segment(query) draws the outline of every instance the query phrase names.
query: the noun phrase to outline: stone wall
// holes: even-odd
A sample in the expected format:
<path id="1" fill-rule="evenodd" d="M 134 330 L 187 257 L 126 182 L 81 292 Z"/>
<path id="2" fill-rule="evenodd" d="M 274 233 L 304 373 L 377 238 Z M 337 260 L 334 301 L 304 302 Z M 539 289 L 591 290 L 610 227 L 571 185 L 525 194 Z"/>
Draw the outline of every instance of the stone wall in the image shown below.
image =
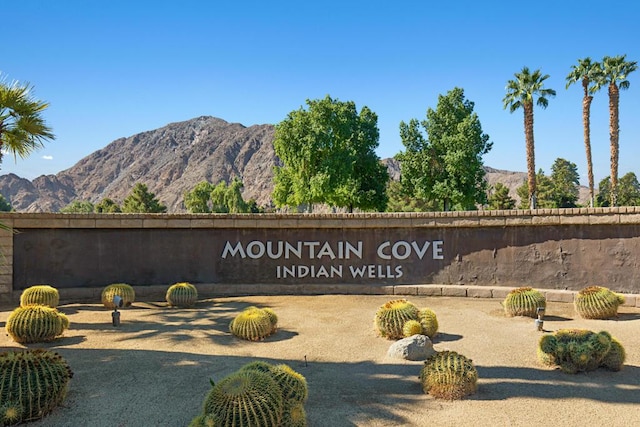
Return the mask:
<path id="1" fill-rule="evenodd" d="M 582 208 L 529 210 L 392 214 L 316 214 L 206 215 L 128 214 L 41 214 L 9 213 L 0 215 L 0 222 L 13 227 L 16 232 L 0 231 L 0 247 L 3 257 L 0 269 L 0 299 L 10 299 L 28 286 L 46 283 L 61 289 L 84 289 L 93 294 L 109 283 L 124 282 L 141 288 L 158 289 L 179 281 L 188 281 L 226 294 L 252 292 L 277 293 L 385 293 L 389 287 L 434 284 L 496 287 L 530 286 L 543 289 L 578 290 L 589 285 L 602 285 L 624 293 L 639 293 L 640 208 Z"/>

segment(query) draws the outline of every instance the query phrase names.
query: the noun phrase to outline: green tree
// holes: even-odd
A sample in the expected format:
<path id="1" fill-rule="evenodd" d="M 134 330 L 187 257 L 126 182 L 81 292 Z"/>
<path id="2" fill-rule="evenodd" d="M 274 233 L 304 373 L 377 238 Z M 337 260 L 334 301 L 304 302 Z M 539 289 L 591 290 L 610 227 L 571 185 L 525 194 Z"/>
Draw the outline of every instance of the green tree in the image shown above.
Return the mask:
<path id="1" fill-rule="evenodd" d="M 61 213 L 94 213 L 94 205 L 90 201 L 84 200 L 75 200 L 70 203 L 61 209 L 60 210 Z"/>
<path id="2" fill-rule="evenodd" d="M 224 197 L 225 204 L 227 208 L 229 213 L 245 213 L 249 212 L 248 205 L 244 200 L 241 193 L 243 187 L 243 183 L 237 178 L 234 178 L 231 182 L 227 187 Z"/>
<path id="3" fill-rule="evenodd" d="M 490 188 L 488 199 L 488 210 L 505 210 L 514 209 L 516 205 L 516 201 L 509 194 L 509 188 L 501 183 L 499 182 Z"/>
<path id="4" fill-rule="evenodd" d="M 120 207 L 116 202 L 109 198 L 105 198 L 93 207 L 96 213 L 120 213 L 121 211 Z"/>
<path id="5" fill-rule="evenodd" d="M 426 201 L 423 199 L 416 198 L 404 193 L 400 182 L 392 180 L 388 184 L 387 190 L 388 202 L 386 212 L 430 212 L 439 210 L 437 201 Z"/>
<path id="6" fill-rule="evenodd" d="M 627 78 L 629 74 L 637 69 L 637 61 L 626 61 L 626 55 L 622 55 L 613 57 L 605 56 L 602 62 L 602 66 L 596 77 L 594 89 L 598 90 L 605 85 L 608 86 L 609 104 L 610 130 L 611 187 L 610 195 L 611 199 L 611 206 L 617 206 L 617 192 L 619 149 L 619 91 L 629 89 L 630 84 Z"/>
<path id="7" fill-rule="evenodd" d="M 222 181 L 212 188 L 210 193 L 210 197 L 212 205 L 211 212 L 220 213 L 229 213 L 229 208 L 227 204 L 227 187 L 226 182 Z"/>
<path id="8" fill-rule="evenodd" d="M 385 187 L 388 180 L 388 174 L 375 153 L 379 140 L 379 132 L 377 126 L 377 115 L 366 106 L 358 113 L 354 102 L 340 102 L 327 95 L 323 100 L 306 100 L 308 110 L 300 109 L 289 113 L 286 119 L 276 126 L 274 141 L 275 152 L 283 164 L 274 168 L 274 189 L 272 197 L 277 207 L 288 206 L 305 206 L 311 211 L 314 204 L 325 203 L 333 206 L 371 210 L 384 210 L 386 203 Z"/>
<path id="9" fill-rule="evenodd" d="M 397 154 L 396 159 L 401 163 L 401 183 L 404 193 L 426 201 L 437 201 L 444 211 L 452 209 L 475 209 L 475 204 L 484 204 L 486 200 L 486 184 L 482 158 L 492 147 L 488 135 L 484 134 L 477 114 L 473 112 L 474 103 L 465 99 L 463 89 L 456 87 L 445 95 L 439 95 L 436 109 L 427 109 L 427 119 L 421 122 L 412 118 L 407 125 L 404 121 L 400 123 L 400 136 L 406 150 Z M 424 129 L 426 136 L 421 133 L 420 124 Z"/>
<path id="10" fill-rule="evenodd" d="M 167 211 L 166 206 L 162 205 L 155 196 L 155 194 L 150 192 L 145 184 L 137 183 L 134 187 L 129 195 L 124 199 L 122 207 L 122 212 L 127 213 L 163 213 Z"/>
<path id="11" fill-rule="evenodd" d="M 211 193 L 214 188 L 212 184 L 206 181 L 202 181 L 195 186 L 192 190 L 185 192 L 184 197 L 184 205 L 187 210 L 192 213 L 211 213 Z"/>
<path id="12" fill-rule="evenodd" d="M 0 212 L 9 212 L 13 211 L 13 209 L 11 205 L 7 199 L 1 194 L 0 195 Z"/>
<path id="13" fill-rule="evenodd" d="M 632 171 L 620 178 L 618 185 L 618 200 L 619 206 L 640 206 L 640 184 L 638 181 L 637 177 Z M 611 199 L 610 194 L 611 185 L 610 176 L 600 181 L 598 194 L 596 199 L 598 206 L 605 207 L 610 206 Z"/>
<path id="14" fill-rule="evenodd" d="M 537 208 L 558 208 L 554 195 L 554 186 L 552 181 L 549 177 L 545 175 L 541 168 L 536 175 L 537 191 Z M 530 204 L 528 197 L 531 193 L 528 187 L 528 180 L 516 189 L 516 193 L 520 198 L 520 203 L 518 207 L 520 209 L 525 209 L 530 208 Z"/>
<path id="15" fill-rule="evenodd" d="M 553 197 L 556 207 L 561 208 L 569 208 L 576 207 L 579 196 L 579 176 L 576 164 L 558 157 L 552 166 L 551 180 L 553 185 Z"/>
<path id="16" fill-rule="evenodd" d="M 590 106 L 593 99 L 592 94 L 598 89 L 597 85 L 590 86 L 598 76 L 601 68 L 600 64 L 596 62 L 592 62 L 590 58 L 578 59 L 578 65 L 572 65 L 571 71 L 566 78 L 567 83 L 566 88 L 568 89 L 571 84 L 581 82 L 584 94 L 582 103 L 583 109 L 583 131 L 585 148 L 587 163 L 588 180 L 590 199 L 589 203 L 590 207 L 594 207 L 595 194 L 590 135 Z"/>
<path id="17" fill-rule="evenodd" d="M 534 210 L 537 206 L 537 199 L 539 196 L 537 192 L 535 168 L 534 120 L 534 101 L 540 107 L 545 108 L 549 105 L 547 97 L 551 97 L 556 95 L 555 90 L 544 88 L 544 82 L 550 75 L 542 75 L 540 70 L 535 70 L 532 74 L 528 67 L 523 67 L 520 73 L 514 73 L 515 79 L 507 82 L 507 93 L 503 100 L 504 109 L 508 107 L 511 113 L 520 108 L 524 110 L 524 124 L 528 177 L 528 183 L 527 188 L 530 195 L 525 199 L 529 201 L 529 207 Z"/>
<path id="18" fill-rule="evenodd" d="M 28 84 L 24 85 L 17 82 L 8 83 L 0 77 L 0 164 L 2 160 L 3 151 L 9 152 L 15 157 L 25 158 L 34 151 L 44 146 L 44 142 L 55 138 L 51 130 L 43 119 L 42 114 L 48 107 L 49 103 L 31 98 L 33 87 Z"/>

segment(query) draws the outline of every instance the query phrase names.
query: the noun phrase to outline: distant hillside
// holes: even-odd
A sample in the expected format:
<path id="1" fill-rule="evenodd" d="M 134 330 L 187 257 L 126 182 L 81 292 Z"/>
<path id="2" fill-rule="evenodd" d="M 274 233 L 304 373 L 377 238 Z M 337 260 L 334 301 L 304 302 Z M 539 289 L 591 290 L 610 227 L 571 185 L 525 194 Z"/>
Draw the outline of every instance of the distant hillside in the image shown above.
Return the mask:
<path id="1" fill-rule="evenodd" d="M 25 212 L 56 212 L 74 200 L 88 200 L 95 203 L 107 197 L 121 203 L 137 182 L 144 183 L 168 208 L 171 213 L 185 212 L 182 202 L 184 193 L 203 180 L 216 183 L 223 179 L 228 182 L 234 177 L 241 178 L 245 186 L 243 196 L 246 200 L 253 199 L 261 206 L 270 205 L 272 188 L 273 168 L 277 161 L 273 147 L 274 126 L 269 124 L 246 127 L 237 123 L 229 123 L 221 119 L 212 117 L 199 117 L 187 121 L 169 124 L 162 128 L 115 140 L 103 148 L 82 159 L 74 166 L 57 174 L 37 177 L 32 181 L 10 174 L 0 176 L 0 193 L 9 200 L 15 210 Z M 509 187 L 512 197 L 516 198 L 515 189 L 524 182 L 527 173 L 496 170 L 486 167 L 488 184 L 501 182 Z M 400 169 L 398 162 L 393 159 L 384 159 L 392 179 L 399 179 Z M 581 195 L 581 200 L 587 200 L 588 196 Z"/>

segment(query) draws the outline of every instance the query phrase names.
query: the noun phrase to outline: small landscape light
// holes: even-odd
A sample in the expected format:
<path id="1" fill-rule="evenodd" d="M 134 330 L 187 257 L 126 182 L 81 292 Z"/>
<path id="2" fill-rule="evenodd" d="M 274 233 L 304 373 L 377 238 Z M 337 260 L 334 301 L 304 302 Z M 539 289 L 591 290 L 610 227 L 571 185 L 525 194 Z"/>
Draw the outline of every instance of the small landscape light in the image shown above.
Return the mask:
<path id="1" fill-rule="evenodd" d="M 535 324 L 538 331 L 543 331 L 543 326 L 544 322 L 543 319 L 545 311 L 545 307 L 539 307 L 536 309 L 537 319 L 535 320 Z"/>
<path id="2" fill-rule="evenodd" d="M 113 298 L 114 311 L 112 313 L 112 325 L 115 327 L 120 326 L 120 312 L 118 312 L 118 307 L 122 307 L 123 305 L 123 300 L 120 296 L 116 295 Z"/>

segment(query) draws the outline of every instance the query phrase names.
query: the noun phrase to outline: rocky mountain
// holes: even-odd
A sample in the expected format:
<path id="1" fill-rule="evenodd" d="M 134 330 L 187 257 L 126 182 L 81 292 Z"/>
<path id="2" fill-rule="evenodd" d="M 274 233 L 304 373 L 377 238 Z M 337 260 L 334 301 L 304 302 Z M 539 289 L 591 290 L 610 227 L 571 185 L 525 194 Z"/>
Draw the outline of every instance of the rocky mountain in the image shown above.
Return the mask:
<path id="1" fill-rule="evenodd" d="M 243 195 L 245 199 L 255 199 L 259 205 L 267 205 L 270 200 L 272 169 L 276 159 L 272 144 L 274 129 L 273 125 L 257 125 L 249 127 L 212 117 L 199 117 L 185 122 L 172 123 L 162 128 L 115 140 L 103 148 L 82 159 L 74 166 L 55 175 L 41 176 L 30 181 L 12 174 L 0 176 L 0 191 L 10 202 L 16 211 L 35 212 L 58 211 L 74 200 L 87 200 L 96 203 L 107 197 L 121 203 L 137 182 L 144 183 L 171 212 L 185 212 L 182 204 L 183 194 L 203 180 L 215 183 L 238 176 L 243 180 L 245 187 Z"/>
<path id="2" fill-rule="evenodd" d="M 115 140 L 103 148 L 82 159 L 74 166 L 57 174 L 37 177 L 32 181 L 10 174 L 0 176 L 0 193 L 9 200 L 15 210 L 20 212 L 55 212 L 75 200 L 87 200 L 96 203 L 108 197 L 120 204 L 138 181 L 144 183 L 168 209 L 170 213 L 185 212 L 182 202 L 184 193 L 203 180 L 214 183 L 238 177 L 244 182 L 243 196 L 246 200 L 253 199 L 261 206 L 270 206 L 271 198 L 273 167 L 277 161 L 273 147 L 274 126 L 268 124 L 246 127 L 238 123 L 229 123 L 221 119 L 212 117 L 199 117 L 187 121 L 169 124 L 162 128 Z M 503 171 L 487 168 L 488 183 L 502 182 L 510 188 L 512 197 L 516 198 L 515 190 L 526 178 L 526 173 Z M 398 162 L 393 159 L 384 159 L 392 179 L 399 179 L 400 169 Z"/>

